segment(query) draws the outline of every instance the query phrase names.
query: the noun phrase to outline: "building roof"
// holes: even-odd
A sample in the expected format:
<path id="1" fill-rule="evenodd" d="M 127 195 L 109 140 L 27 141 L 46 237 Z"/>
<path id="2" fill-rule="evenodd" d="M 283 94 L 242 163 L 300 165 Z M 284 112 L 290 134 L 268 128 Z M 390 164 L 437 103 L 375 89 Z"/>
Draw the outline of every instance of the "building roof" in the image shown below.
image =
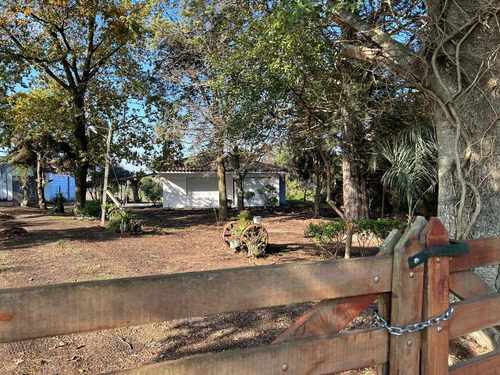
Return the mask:
<path id="1" fill-rule="evenodd" d="M 196 172 L 211 173 L 209 172 L 217 173 L 217 164 L 216 162 L 215 155 L 204 154 L 196 157 L 189 158 L 184 161 L 184 165 L 178 165 L 167 168 L 157 172 L 172 173 L 189 173 Z M 245 169 L 249 172 L 270 173 L 285 173 L 286 170 L 278 166 L 260 161 L 256 160 L 252 160 L 248 161 L 241 157 L 240 162 L 240 168 Z M 229 155 L 225 159 L 226 172 L 234 172 L 234 169 L 230 161 Z"/>

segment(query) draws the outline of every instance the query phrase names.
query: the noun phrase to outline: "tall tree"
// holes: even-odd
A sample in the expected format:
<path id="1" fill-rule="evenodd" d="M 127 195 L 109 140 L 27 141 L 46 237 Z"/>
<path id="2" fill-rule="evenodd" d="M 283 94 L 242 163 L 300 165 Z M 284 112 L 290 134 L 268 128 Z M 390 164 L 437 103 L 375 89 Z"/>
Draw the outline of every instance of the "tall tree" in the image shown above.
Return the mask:
<path id="1" fill-rule="evenodd" d="M 141 26 L 148 15 L 149 7 L 145 1 L 77 0 L 62 1 L 48 0 L 4 0 L 0 8 L 0 53 L 13 61 L 28 65 L 27 73 L 31 76 L 42 75 L 53 80 L 68 94 L 72 107 L 72 118 L 73 152 L 75 156 L 75 207 L 78 211 L 85 203 L 88 164 L 87 113 L 88 106 L 87 99 L 89 85 L 98 78 L 116 79 L 121 66 L 135 63 L 129 57 L 142 32 Z M 137 64 L 135 69 L 141 70 Z"/>
<path id="2" fill-rule="evenodd" d="M 498 91 L 500 32 L 496 21 L 500 12 L 500 4 L 488 0 L 466 1 L 414 1 L 380 2 L 365 1 L 357 3 L 360 9 L 357 15 L 345 7 L 332 6 L 331 20 L 352 30 L 357 40 L 343 40 L 343 55 L 353 59 L 377 63 L 381 69 L 404 79 L 417 87 L 430 101 L 438 143 L 439 191 L 438 214 L 453 237 L 461 238 L 497 235 L 500 231 L 500 223 L 498 219 L 500 200 L 500 132 L 499 119 L 500 95 Z"/>
<path id="3" fill-rule="evenodd" d="M 209 149 L 215 151 L 219 186 L 219 205 L 220 217 L 224 219 L 228 217 L 225 175 L 225 154 L 239 148 L 246 148 L 251 141 L 245 138 L 240 142 L 242 133 L 248 135 L 259 121 L 250 121 L 249 100 L 242 100 L 243 84 L 236 84 L 240 72 L 230 69 L 236 64 L 228 64 L 231 60 L 239 39 L 247 26 L 254 16 L 256 2 L 219 0 L 210 2 L 202 2 L 195 0 L 182 1 L 178 13 L 170 12 L 153 25 L 156 32 L 155 44 L 159 52 L 157 70 L 159 75 L 163 80 L 163 87 L 159 86 L 171 99 L 165 103 L 164 127 L 182 132 L 184 140 L 195 144 L 198 152 Z M 258 102 L 253 102 L 254 116 L 258 113 Z"/>
<path id="4" fill-rule="evenodd" d="M 68 131 L 71 126 L 70 106 L 63 92 L 57 88 L 42 88 L 34 88 L 31 92 L 21 92 L 14 94 L 9 97 L 10 108 L 5 112 L 5 120 L 0 127 L 0 144 L 8 150 L 7 160 L 16 167 L 30 168 L 36 171 L 38 202 L 40 208 L 46 209 L 46 204 L 44 196 L 44 187 L 49 181 L 45 179 L 45 171 L 67 171 L 72 169 L 72 157 Z"/>

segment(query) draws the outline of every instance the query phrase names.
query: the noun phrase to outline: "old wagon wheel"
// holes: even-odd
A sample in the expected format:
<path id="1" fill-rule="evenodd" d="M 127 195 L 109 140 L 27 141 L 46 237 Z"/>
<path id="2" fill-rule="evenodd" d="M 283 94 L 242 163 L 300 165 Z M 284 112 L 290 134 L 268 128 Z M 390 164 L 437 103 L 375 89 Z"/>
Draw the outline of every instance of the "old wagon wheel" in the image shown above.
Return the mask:
<path id="1" fill-rule="evenodd" d="M 238 236 L 234 234 L 233 228 L 238 226 L 239 224 L 238 222 L 234 221 L 229 223 L 224 227 L 222 234 L 222 243 L 225 248 L 230 248 L 231 246 L 231 241 L 233 241 L 238 240 Z"/>
<path id="2" fill-rule="evenodd" d="M 248 256 L 258 256 L 263 254 L 268 244 L 268 238 L 269 238 L 267 230 L 263 226 L 259 224 L 251 224 L 245 228 L 241 234 L 240 239 L 241 244 L 244 249 L 246 249 Z"/>

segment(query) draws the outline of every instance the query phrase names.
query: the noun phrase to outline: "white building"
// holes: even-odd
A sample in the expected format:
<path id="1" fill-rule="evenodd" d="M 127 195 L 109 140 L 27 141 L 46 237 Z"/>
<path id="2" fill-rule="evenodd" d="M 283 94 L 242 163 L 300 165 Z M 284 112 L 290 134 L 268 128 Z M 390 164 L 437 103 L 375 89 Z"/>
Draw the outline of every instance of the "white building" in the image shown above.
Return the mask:
<path id="1" fill-rule="evenodd" d="M 13 181 L 12 170 L 9 165 L 0 165 L 0 200 L 12 201 L 14 199 L 13 188 Z"/>
<path id="2" fill-rule="evenodd" d="M 163 208 L 199 208 L 218 207 L 219 203 L 217 175 L 214 162 L 210 161 L 209 163 L 201 163 L 195 166 L 185 167 L 176 167 L 166 171 L 157 172 L 163 181 Z M 248 167 L 248 171 L 243 181 L 243 188 L 245 192 L 253 192 L 255 196 L 244 202 L 246 207 L 265 205 L 265 197 L 260 194 L 258 190 L 267 185 L 274 186 L 278 205 L 286 203 L 285 194 L 285 172 L 279 168 L 265 163 L 255 162 Z M 237 205 L 236 185 L 234 181 L 232 168 L 226 167 L 226 193 L 233 206 Z"/>

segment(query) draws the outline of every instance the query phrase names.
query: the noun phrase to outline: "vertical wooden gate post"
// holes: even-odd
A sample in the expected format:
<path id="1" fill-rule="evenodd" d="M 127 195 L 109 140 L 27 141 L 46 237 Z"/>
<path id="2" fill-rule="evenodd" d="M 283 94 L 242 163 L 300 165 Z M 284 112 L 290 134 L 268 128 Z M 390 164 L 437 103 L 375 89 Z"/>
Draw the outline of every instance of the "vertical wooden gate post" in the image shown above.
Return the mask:
<path id="1" fill-rule="evenodd" d="M 440 316 L 448 310 L 449 306 L 449 260 L 448 256 L 437 256 L 435 257 L 430 257 L 424 265 L 424 293 L 423 316 L 424 320 Z M 422 375 L 448 375 L 448 354 L 449 350 L 448 321 L 442 321 L 436 326 L 427 327 L 422 333 Z M 426 247 L 444 245 L 449 245 L 449 235 L 443 224 L 436 218 L 432 218 L 423 230 L 421 234 L 421 241 Z M 421 265 L 416 268 L 423 267 Z"/>
<path id="2" fill-rule="evenodd" d="M 423 290 L 423 266 L 410 271 L 408 257 L 421 251 L 423 247 L 418 237 L 426 222 L 424 218 L 419 218 L 399 241 L 395 248 L 393 265 L 391 311 L 391 326 L 403 328 L 411 324 L 421 321 Z M 390 340 L 389 370 L 391 375 L 418 375 L 420 371 L 420 332 L 406 332 L 401 335 L 390 334 Z"/>

